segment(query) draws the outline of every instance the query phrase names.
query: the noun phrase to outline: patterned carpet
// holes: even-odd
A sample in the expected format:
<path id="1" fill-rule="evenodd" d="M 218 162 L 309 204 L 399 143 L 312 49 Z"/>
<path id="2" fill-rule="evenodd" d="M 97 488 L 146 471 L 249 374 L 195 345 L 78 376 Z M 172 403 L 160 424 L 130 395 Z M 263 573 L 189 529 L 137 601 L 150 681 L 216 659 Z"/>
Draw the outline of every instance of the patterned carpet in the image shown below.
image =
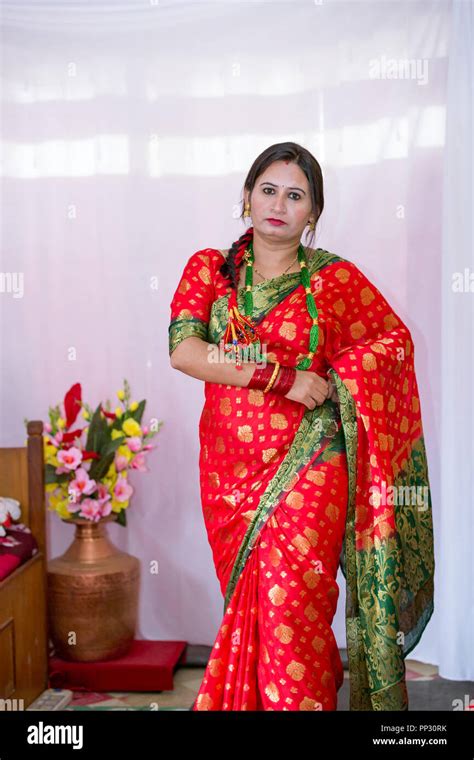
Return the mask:
<path id="1" fill-rule="evenodd" d="M 75 692 L 72 702 L 64 709 L 69 710 L 189 710 L 193 703 L 200 686 L 205 670 L 204 665 L 192 665 L 198 660 L 203 658 L 204 653 L 192 658 L 192 647 L 189 647 L 190 654 L 187 665 L 179 667 L 175 672 L 173 690 L 154 693 L 148 692 L 144 693 L 136 692 L 121 693 L 117 692 L 107 693 L 81 692 Z M 418 682 L 433 681 L 439 679 L 438 670 L 435 666 L 407 659 L 406 664 L 409 687 Z M 348 671 L 345 670 L 345 682 L 339 693 L 339 709 L 348 709 Z"/>

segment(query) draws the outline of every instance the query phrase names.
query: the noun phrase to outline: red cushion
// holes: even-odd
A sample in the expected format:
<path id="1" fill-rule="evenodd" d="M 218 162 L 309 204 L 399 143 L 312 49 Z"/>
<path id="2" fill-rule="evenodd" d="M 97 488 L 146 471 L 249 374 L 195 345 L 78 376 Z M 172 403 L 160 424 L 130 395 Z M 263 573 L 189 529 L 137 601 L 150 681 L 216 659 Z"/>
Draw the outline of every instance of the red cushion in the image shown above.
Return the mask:
<path id="1" fill-rule="evenodd" d="M 38 552 L 38 545 L 29 528 L 21 523 L 16 524 L 12 523 L 6 530 L 6 536 L 0 536 L 0 580 L 4 579 L 20 565 L 24 563 Z"/>

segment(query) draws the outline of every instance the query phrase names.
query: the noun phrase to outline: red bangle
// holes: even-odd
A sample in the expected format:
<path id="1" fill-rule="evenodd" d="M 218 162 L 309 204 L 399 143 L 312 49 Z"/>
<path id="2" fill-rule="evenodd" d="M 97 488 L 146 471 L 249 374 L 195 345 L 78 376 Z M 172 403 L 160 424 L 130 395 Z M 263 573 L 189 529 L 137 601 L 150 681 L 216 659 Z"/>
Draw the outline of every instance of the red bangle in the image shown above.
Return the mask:
<path id="1" fill-rule="evenodd" d="M 263 390 L 265 389 L 273 373 L 275 367 L 275 363 L 268 362 L 264 368 L 256 367 L 252 376 L 251 377 L 249 382 L 246 387 L 249 388 L 255 388 Z"/>
<path id="2" fill-rule="evenodd" d="M 296 377 L 296 369 L 292 367 L 286 366 L 282 366 L 274 384 L 272 390 L 282 395 L 286 395 L 294 384 Z"/>
<path id="3" fill-rule="evenodd" d="M 281 395 L 286 395 L 293 385 L 296 378 L 296 369 L 286 366 L 281 366 L 275 381 L 270 390 L 278 393 Z M 265 389 L 274 371 L 275 364 L 270 362 L 262 369 L 256 367 L 246 387 L 251 388 Z"/>

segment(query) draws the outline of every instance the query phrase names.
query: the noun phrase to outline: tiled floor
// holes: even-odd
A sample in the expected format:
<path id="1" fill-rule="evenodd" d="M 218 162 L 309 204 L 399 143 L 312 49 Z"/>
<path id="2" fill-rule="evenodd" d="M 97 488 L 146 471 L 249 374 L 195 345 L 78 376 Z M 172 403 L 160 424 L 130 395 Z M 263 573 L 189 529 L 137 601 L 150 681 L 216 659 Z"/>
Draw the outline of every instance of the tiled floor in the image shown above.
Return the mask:
<path id="1" fill-rule="evenodd" d="M 205 647 L 188 647 L 187 665 L 178 667 L 174 674 L 174 690 L 153 693 L 149 692 L 143 693 L 136 692 L 126 693 L 115 692 L 104 694 L 79 692 L 75 692 L 73 700 L 66 709 L 129 709 L 158 710 L 162 709 L 189 710 L 194 701 L 204 675 L 206 658 L 208 651 Z M 406 663 L 408 684 L 411 697 L 415 684 L 423 682 L 442 681 L 439 676 L 437 667 L 414 660 L 407 659 Z M 348 710 L 348 685 L 349 673 L 345 670 L 345 682 L 338 695 L 338 709 Z M 453 709 L 450 707 L 439 707 L 436 709 Z M 453 685 L 457 682 L 448 682 Z M 474 689 L 471 693 L 474 698 Z"/>

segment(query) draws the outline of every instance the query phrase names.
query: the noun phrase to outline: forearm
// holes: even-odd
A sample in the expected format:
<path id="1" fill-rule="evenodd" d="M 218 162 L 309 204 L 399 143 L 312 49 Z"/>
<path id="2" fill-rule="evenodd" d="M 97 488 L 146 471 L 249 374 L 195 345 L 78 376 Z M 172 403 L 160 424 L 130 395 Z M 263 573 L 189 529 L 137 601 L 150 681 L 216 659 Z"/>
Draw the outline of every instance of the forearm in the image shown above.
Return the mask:
<path id="1" fill-rule="evenodd" d="M 223 356 L 221 351 L 216 362 L 218 346 L 207 342 L 197 337 L 188 337 L 177 346 L 171 355 L 170 359 L 172 367 L 190 376 L 203 381 L 241 387 L 247 386 L 257 366 L 257 362 L 243 361 L 240 369 L 236 369 L 236 363 L 226 354 L 224 360 L 218 358 Z"/>

